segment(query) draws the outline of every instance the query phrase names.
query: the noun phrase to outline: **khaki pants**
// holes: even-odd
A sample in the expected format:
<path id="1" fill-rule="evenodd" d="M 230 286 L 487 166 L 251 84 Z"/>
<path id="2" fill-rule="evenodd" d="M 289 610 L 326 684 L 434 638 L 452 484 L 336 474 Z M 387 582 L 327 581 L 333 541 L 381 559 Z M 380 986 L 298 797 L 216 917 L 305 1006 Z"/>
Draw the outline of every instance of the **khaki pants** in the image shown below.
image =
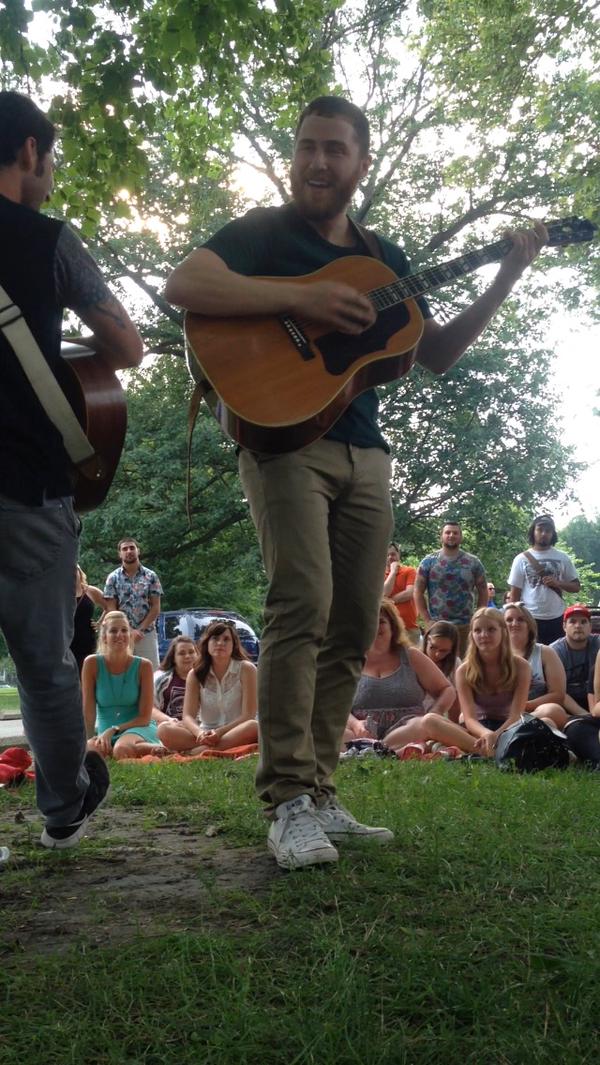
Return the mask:
<path id="1" fill-rule="evenodd" d="M 260 542 L 269 585 L 258 670 L 258 696 L 260 731 L 260 756 L 256 783 L 260 797 L 272 807 L 306 793 L 320 800 L 334 791 L 332 776 L 336 767 L 343 733 L 366 652 L 377 630 L 381 586 L 392 523 L 389 489 L 390 459 L 381 448 L 363 449 L 333 441 L 319 441 L 298 452 L 273 456 L 240 453 L 240 473 Z"/>

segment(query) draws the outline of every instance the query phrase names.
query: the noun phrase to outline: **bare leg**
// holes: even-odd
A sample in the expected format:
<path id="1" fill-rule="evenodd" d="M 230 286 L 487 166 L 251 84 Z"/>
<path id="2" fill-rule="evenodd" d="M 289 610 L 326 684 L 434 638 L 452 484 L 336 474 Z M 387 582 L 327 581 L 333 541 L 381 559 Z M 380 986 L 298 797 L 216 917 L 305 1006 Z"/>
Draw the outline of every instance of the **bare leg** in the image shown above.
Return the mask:
<path id="1" fill-rule="evenodd" d="M 117 761 L 125 759 L 135 759 L 150 755 L 161 757 L 168 752 L 163 746 L 145 741 L 140 737 L 138 740 L 132 739 L 117 741 L 113 748 L 113 758 Z"/>
<path id="2" fill-rule="evenodd" d="M 565 726 L 570 719 L 563 707 L 555 703 L 541 704 L 536 710 L 532 712 L 532 716 L 539 718 L 561 729 Z"/>
<path id="3" fill-rule="evenodd" d="M 220 738 L 218 744 L 201 744 L 192 748 L 188 753 L 194 755 L 203 753 L 207 751 L 225 751 L 239 746 L 258 743 L 258 724 L 255 718 L 241 723 L 230 730 L 230 731 Z"/>
<path id="4" fill-rule="evenodd" d="M 179 722 L 174 721 L 172 722 L 161 722 L 158 726 L 158 736 L 162 744 L 171 751 L 180 752 L 189 752 L 197 743 L 196 739 L 187 728 Z"/>
<path id="5" fill-rule="evenodd" d="M 429 713 L 421 717 L 411 719 L 405 724 L 394 729 L 384 737 L 384 743 L 393 749 L 397 750 L 408 743 L 415 742 L 425 742 L 433 740 L 448 746 L 455 746 L 468 753 L 473 753 L 475 749 L 476 739 L 458 725 L 435 713 Z"/>

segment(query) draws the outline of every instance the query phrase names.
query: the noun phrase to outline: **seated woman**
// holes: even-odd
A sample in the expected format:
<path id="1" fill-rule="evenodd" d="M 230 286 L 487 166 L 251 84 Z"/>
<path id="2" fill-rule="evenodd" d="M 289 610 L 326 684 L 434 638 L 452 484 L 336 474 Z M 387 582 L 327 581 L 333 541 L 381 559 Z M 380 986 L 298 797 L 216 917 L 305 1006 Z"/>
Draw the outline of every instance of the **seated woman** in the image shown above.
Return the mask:
<path id="1" fill-rule="evenodd" d="M 404 626 L 391 601 L 384 598 L 381 604 L 378 631 L 375 639 L 368 652 L 344 735 L 345 742 L 360 738 L 380 739 L 390 748 L 397 750 L 409 743 L 433 740 L 449 746 L 457 746 L 470 753 L 475 749 L 475 740 L 463 729 L 443 716 L 452 706 L 456 697 L 455 689 L 437 666 L 422 652 L 410 644 L 404 630 Z M 431 695 L 433 702 L 430 712 L 425 712 L 424 703 L 425 695 Z"/>
<path id="2" fill-rule="evenodd" d="M 166 753 L 158 738 L 156 724 L 152 721 L 153 685 L 153 673 L 150 661 L 132 655 L 133 635 L 127 618 L 121 611 L 109 611 L 101 620 L 97 654 L 85 658 L 82 674 L 83 705 L 89 748 L 97 750 L 106 757 L 112 755 L 115 759 L 136 758 L 149 754 L 160 755 Z"/>
<path id="3" fill-rule="evenodd" d="M 163 722 L 158 728 L 161 741 L 167 743 L 170 750 L 198 754 L 210 749 L 226 750 L 243 745 L 256 743 L 258 739 L 256 668 L 249 660 L 241 644 L 233 623 L 229 621 L 216 621 L 209 625 L 201 638 L 195 667 L 187 675 L 181 724 Z"/>
<path id="4" fill-rule="evenodd" d="M 538 717 L 552 720 L 559 728 L 563 728 L 571 718 L 562 705 L 566 691 L 566 677 L 563 665 L 555 651 L 550 647 L 537 642 L 537 625 L 535 619 L 528 609 L 520 603 L 511 603 L 504 608 L 504 615 L 513 652 L 529 663 L 532 673 L 530 686 L 524 710 Z"/>
<path id="5" fill-rule="evenodd" d="M 518 720 L 526 705 L 531 679 L 531 669 L 526 661 L 513 653 L 504 614 L 495 608 L 482 607 L 472 617 L 466 655 L 456 674 L 456 682 L 460 706 L 465 726 L 474 738 L 477 751 L 489 757 L 493 756 L 499 733 Z"/>
<path id="6" fill-rule="evenodd" d="M 461 663 L 461 659 L 458 657 L 459 633 L 455 625 L 446 621 L 434 621 L 427 628 L 424 637 L 422 650 L 446 676 L 450 683 L 454 686 L 456 670 Z M 459 709 L 458 698 L 456 698 L 447 715 L 450 720 L 458 723 L 460 710 Z M 434 701 L 431 696 L 425 695 L 424 706 L 428 712 L 431 708 Z"/>
<path id="7" fill-rule="evenodd" d="M 194 666 L 197 656 L 197 650 L 195 642 L 190 637 L 179 635 L 172 640 L 158 670 L 154 675 L 154 707 L 152 716 L 157 725 L 164 723 L 167 726 L 180 722 L 182 718 L 186 679 L 189 672 Z M 169 730 L 166 726 L 161 735 L 161 741 L 168 747 Z"/>

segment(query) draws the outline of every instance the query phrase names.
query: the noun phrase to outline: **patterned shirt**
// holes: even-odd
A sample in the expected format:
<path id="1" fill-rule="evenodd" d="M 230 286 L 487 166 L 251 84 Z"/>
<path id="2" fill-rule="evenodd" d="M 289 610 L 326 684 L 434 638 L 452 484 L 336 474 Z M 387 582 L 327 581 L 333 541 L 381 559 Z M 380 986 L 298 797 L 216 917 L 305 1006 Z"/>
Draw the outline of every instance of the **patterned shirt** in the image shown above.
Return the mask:
<path id="1" fill-rule="evenodd" d="M 461 551 L 456 558 L 448 558 L 440 552 L 426 556 L 419 565 L 418 576 L 424 580 L 428 597 L 429 614 L 433 620 L 444 620 L 459 624 L 468 624 L 473 612 L 473 595 L 478 582 L 485 579 L 484 567 L 477 557 L 469 553 Z"/>
<path id="2" fill-rule="evenodd" d="M 146 616 L 150 608 L 150 597 L 155 596 L 161 596 L 163 592 L 160 581 L 156 573 L 140 564 L 135 573 L 131 577 L 127 574 L 122 566 L 111 572 L 107 578 L 103 594 L 106 598 L 115 599 L 117 604 L 117 608 L 125 613 L 131 626 L 137 629 Z M 155 627 L 155 621 L 152 626 L 153 631 Z"/>

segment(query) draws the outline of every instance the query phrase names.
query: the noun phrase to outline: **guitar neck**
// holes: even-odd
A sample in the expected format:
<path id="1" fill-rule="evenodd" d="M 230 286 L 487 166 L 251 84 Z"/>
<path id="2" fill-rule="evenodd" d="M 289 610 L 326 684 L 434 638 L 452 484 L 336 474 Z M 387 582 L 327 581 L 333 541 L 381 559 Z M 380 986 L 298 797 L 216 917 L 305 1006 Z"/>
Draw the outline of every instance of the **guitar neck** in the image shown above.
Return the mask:
<path id="1" fill-rule="evenodd" d="M 474 271 L 484 265 L 502 260 L 512 248 L 512 241 L 506 238 L 439 265 L 399 279 L 391 284 L 371 291 L 369 297 L 377 310 L 382 310 L 403 301 L 426 293 L 436 288 L 449 283 Z"/>

